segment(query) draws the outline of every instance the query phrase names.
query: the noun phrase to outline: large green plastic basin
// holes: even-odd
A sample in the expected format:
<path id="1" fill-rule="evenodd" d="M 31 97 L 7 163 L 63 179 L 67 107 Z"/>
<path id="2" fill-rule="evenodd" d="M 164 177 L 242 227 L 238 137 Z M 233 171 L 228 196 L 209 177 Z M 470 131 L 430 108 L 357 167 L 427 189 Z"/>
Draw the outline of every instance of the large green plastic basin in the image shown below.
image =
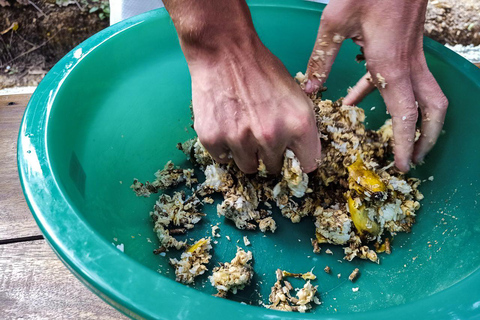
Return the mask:
<path id="1" fill-rule="evenodd" d="M 130 316 L 137 318 L 186 319 L 299 319 L 413 319 L 463 319 L 480 317 L 480 179 L 479 174 L 480 120 L 480 70 L 437 43 L 426 39 L 425 49 L 429 66 L 451 102 L 444 134 L 426 160 L 426 164 L 410 173 L 427 181 L 420 186 L 426 197 L 412 233 L 395 236 L 392 255 L 383 257 L 380 265 L 364 261 L 342 262 L 342 250 L 333 246 L 334 255 L 313 254 L 309 240 L 314 230 L 310 220 L 294 225 L 276 213 L 279 231 L 267 237 L 255 232 L 248 233 L 256 272 L 252 286 L 230 301 L 210 296 L 214 291 L 207 282 L 207 274 L 200 278 L 196 290 L 176 283 L 166 257 L 151 254 L 158 245 L 148 213 L 157 198 L 136 198 L 129 188 L 133 178 L 152 181 L 154 172 L 171 159 L 179 165 L 188 166 L 182 153 L 176 150 L 175 144 L 195 135 L 189 127 L 190 77 L 173 25 L 165 10 L 157 10 L 110 27 L 84 42 L 65 57 L 49 72 L 32 97 L 24 117 L 19 136 L 18 161 L 20 175 L 27 201 L 48 242 L 73 273 L 102 298 Z M 292 74 L 304 69 L 313 45 L 323 6 L 314 3 L 276 0 L 250 2 L 251 10 L 257 31 L 264 42 L 285 64 Z M 274 271 L 277 267 L 296 272 L 307 271 L 314 267 L 323 304 L 308 314 L 283 313 L 258 307 L 259 298 L 267 303 L 269 290 L 275 280 Z M 328 82 L 327 98 L 338 99 L 366 70 L 353 60 L 359 49 L 348 40 L 340 52 Z M 235 254 L 237 242 L 243 235 L 228 222 L 216 216 L 214 205 L 205 207 L 207 217 L 188 236 L 198 238 L 210 230 L 210 224 L 220 222 L 221 236 L 214 248 L 214 261 L 229 261 Z M 386 118 L 384 104 L 376 92 L 361 104 L 366 109 L 368 126 L 377 128 Z M 361 268 L 361 276 L 354 285 L 346 278 L 355 267 Z M 328 264 L 334 273 L 330 276 L 322 271 Z M 124 244 L 125 254 L 112 245 Z M 255 306 L 243 305 L 236 301 L 244 301 Z"/>

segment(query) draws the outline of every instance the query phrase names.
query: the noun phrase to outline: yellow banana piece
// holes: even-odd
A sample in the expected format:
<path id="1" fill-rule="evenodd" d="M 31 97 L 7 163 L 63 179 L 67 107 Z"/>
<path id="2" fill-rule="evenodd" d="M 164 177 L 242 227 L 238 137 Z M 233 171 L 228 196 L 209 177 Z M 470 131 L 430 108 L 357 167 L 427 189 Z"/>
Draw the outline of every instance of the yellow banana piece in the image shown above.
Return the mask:
<path id="1" fill-rule="evenodd" d="M 380 227 L 376 222 L 369 219 L 367 213 L 363 204 L 357 207 L 349 193 L 347 196 L 348 210 L 351 216 L 353 222 L 360 235 L 367 233 L 371 235 L 376 236 L 380 233 Z"/>
<path id="2" fill-rule="evenodd" d="M 324 243 L 328 243 L 328 240 L 322 235 L 318 232 L 316 232 L 316 239 L 319 244 Z"/>
<path id="3" fill-rule="evenodd" d="M 316 276 L 310 271 L 306 273 L 293 273 L 286 271 L 282 271 L 283 277 L 290 277 L 301 278 L 305 280 L 315 280 L 316 278 Z"/>
<path id="4" fill-rule="evenodd" d="M 386 186 L 377 174 L 371 170 L 367 169 L 363 161 L 358 154 L 357 159 L 354 163 L 347 167 L 349 174 L 349 187 L 354 190 L 363 195 L 364 194 L 375 199 L 382 199 L 387 189 Z"/>
<path id="5" fill-rule="evenodd" d="M 195 250 L 203 245 L 208 242 L 208 239 L 204 238 L 203 238 L 199 240 L 194 244 L 187 249 L 186 252 L 191 253 L 193 253 Z"/>

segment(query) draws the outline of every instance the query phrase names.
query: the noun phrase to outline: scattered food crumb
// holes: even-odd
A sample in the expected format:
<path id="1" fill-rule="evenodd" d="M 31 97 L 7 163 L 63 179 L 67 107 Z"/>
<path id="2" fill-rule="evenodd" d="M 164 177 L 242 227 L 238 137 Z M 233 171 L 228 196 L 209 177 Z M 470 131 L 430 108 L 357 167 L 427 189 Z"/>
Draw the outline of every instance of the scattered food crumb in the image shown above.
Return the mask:
<path id="1" fill-rule="evenodd" d="M 252 259 L 252 253 L 249 251 L 245 251 L 238 246 L 236 255 L 231 262 L 222 263 L 220 266 L 213 269 L 213 273 L 209 278 L 211 284 L 218 290 L 217 297 L 226 297 L 228 292 L 236 294 L 238 290 L 242 290 L 246 285 L 250 284 L 251 279 L 253 276 L 253 269 L 250 262 Z"/>
<path id="2" fill-rule="evenodd" d="M 207 204 L 212 204 L 214 203 L 214 199 L 210 197 L 204 197 L 202 201 Z"/>
<path id="3" fill-rule="evenodd" d="M 384 89 L 386 87 L 387 83 L 384 77 L 379 73 L 376 74 L 376 75 L 378 82 L 381 87 L 382 88 Z"/>
<path id="4" fill-rule="evenodd" d="M 212 248 L 210 243 L 211 239 L 209 238 L 202 238 L 193 245 L 188 247 L 186 251 L 181 254 L 180 260 L 175 259 L 170 259 L 170 263 L 175 269 L 176 281 L 181 282 L 185 284 L 193 284 L 195 277 L 203 274 L 207 269 L 206 265 L 210 262 L 211 256 L 209 252 Z"/>
<path id="5" fill-rule="evenodd" d="M 284 277 L 288 277 L 301 278 L 305 280 L 315 280 L 316 278 L 316 277 L 313 273 L 313 268 L 312 270 L 306 273 L 293 273 L 286 271 L 282 271 L 282 276 Z"/>
<path id="6" fill-rule="evenodd" d="M 332 39 L 334 43 L 340 44 L 341 43 L 344 41 L 345 37 L 338 34 L 336 34 L 332 37 L 334 38 Z"/>
<path id="7" fill-rule="evenodd" d="M 121 244 L 115 245 L 115 243 L 111 243 L 116 246 L 116 248 L 122 252 L 124 252 L 124 244 Z"/>
<path id="8" fill-rule="evenodd" d="M 316 253 L 320 253 L 321 249 L 317 240 L 313 239 L 311 241 L 313 248 L 313 252 Z"/>
<path id="9" fill-rule="evenodd" d="M 420 182 L 414 178 L 407 178 L 395 171 L 389 159 L 393 133 L 391 119 L 378 130 L 365 129 L 365 114 L 363 109 L 317 98 L 314 102 L 316 119 L 325 155 L 315 174 L 310 176 L 303 172 L 299 160 L 291 150 L 286 150 L 281 176 L 267 176 L 265 165 L 260 162 L 260 169 L 265 175 L 245 175 L 234 165 L 216 164 L 197 138 L 192 139 L 178 145 L 195 166 L 199 166 L 205 174 L 205 181 L 200 184 L 194 176 L 194 170 L 175 167 L 171 161 L 155 175 L 156 179 L 151 183 L 142 183 L 135 179 L 131 187 L 138 196 L 147 197 L 151 194 L 185 183 L 187 187 L 171 196 L 162 192 L 151 214 L 161 246 L 153 252 L 163 256 L 172 248 L 177 250 L 186 249 L 179 260 L 170 258 L 179 282 L 193 283 L 194 277 L 207 271 L 206 267 L 210 260 L 210 238 L 200 240 L 192 246 L 183 238 L 177 240 L 173 235 L 185 234 L 205 215 L 199 207 L 204 203 L 213 203 L 212 194 L 218 193 L 224 198 L 217 208 L 217 214 L 233 221 L 237 229 L 248 230 L 275 231 L 276 224 L 272 217 L 271 203 L 280 209 L 282 215 L 296 224 L 306 217 L 314 217 L 315 233 L 312 240 L 313 252 L 319 253 L 323 244 L 342 246 L 346 262 L 355 258 L 366 259 L 379 263 L 376 252 L 369 249 L 369 242 L 377 242 L 384 237 L 384 232 L 409 232 L 415 221 L 415 213 L 422 197 L 417 188 Z M 283 310 L 304 312 L 311 308 L 310 302 L 321 303 L 315 295 L 317 289 L 308 282 L 316 278 L 313 273 L 295 274 L 287 272 L 277 279 L 278 286 L 270 296 L 271 308 Z M 298 289 L 297 297 L 289 296 L 293 286 L 282 278 L 295 275 L 308 281 L 302 289 Z M 210 225 L 213 243 L 219 243 L 214 239 L 220 237 L 218 226 Z M 230 273 L 234 261 L 221 264 L 217 269 Z M 387 84 L 382 76 L 377 72 L 377 86 L 384 88 Z M 321 59 L 333 52 L 318 50 L 314 53 Z M 219 296 L 234 291 L 226 287 L 219 287 Z M 348 278 L 353 282 L 358 275 L 358 267 Z M 333 42 L 344 40 L 340 35 L 334 35 Z M 245 235 L 243 239 L 245 246 L 252 245 Z M 299 82 L 305 81 L 306 76 L 298 74 Z M 331 249 L 326 249 L 326 254 L 334 255 Z M 331 273 L 330 267 L 326 266 L 323 271 Z M 234 282 L 238 285 L 237 278 L 228 278 Z M 387 238 L 384 251 L 388 253 L 387 244 Z"/>
<path id="10" fill-rule="evenodd" d="M 259 229 L 264 233 L 269 230 L 270 230 L 273 234 L 277 228 L 277 226 L 275 221 L 271 216 L 258 220 Z"/>
<path id="11" fill-rule="evenodd" d="M 430 181 L 433 181 L 434 180 L 434 176 L 432 176 L 428 177 L 429 182 Z"/>
<path id="12" fill-rule="evenodd" d="M 385 253 L 390 254 L 391 254 L 391 245 L 390 240 L 391 239 L 387 238 L 385 240 Z"/>
<path id="13" fill-rule="evenodd" d="M 217 231 L 221 230 L 220 229 L 218 226 L 219 225 L 215 225 L 211 227 L 212 238 L 213 237 L 221 237 L 219 233 L 218 235 Z"/>
<path id="14" fill-rule="evenodd" d="M 303 287 L 297 291 L 296 297 L 291 296 L 290 292 L 294 289 L 290 282 L 284 279 L 284 274 L 288 272 L 277 269 L 276 274 L 277 281 L 271 289 L 271 293 L 269 299 L 270 305 L 265 305 L 266 308 L 284 311 L 288 311 L 305 312 L 312 308 L 311 302 L 315 303 L 319 302 L 318 297 L 316 301 L 314 298 L 317 291 L 317 286 L 313 286 L 308 279 Z"/>
<path id="15" fill-rule="evenodd" d="M 349 276 L 349 280 L 353 282 L 354 282 L 354 281 L 357 277 L 359 273 L 359 269 L 357 268 L 355 268 Z"/>
<path id="16" fill-rule="evenodd" d="M 358 292 L 359 288 L 357 287 L 353 287 L 355 288 L 352 288 L 353 293 L 354 292 Z"/>

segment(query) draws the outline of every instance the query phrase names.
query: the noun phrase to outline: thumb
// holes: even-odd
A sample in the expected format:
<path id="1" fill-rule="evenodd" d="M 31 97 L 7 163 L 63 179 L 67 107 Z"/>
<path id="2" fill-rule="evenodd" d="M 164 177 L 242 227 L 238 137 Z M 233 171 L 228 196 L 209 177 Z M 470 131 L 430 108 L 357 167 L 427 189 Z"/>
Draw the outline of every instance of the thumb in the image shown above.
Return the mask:
<path id="1" fill-rule="evenodd" d="M 369 72 L 367 72 L 348 93 L 344 99 L 343 102 L 344 105 L 356 105 L 362 101 L 368 94 L 375 90 L 375 86 Z"/>

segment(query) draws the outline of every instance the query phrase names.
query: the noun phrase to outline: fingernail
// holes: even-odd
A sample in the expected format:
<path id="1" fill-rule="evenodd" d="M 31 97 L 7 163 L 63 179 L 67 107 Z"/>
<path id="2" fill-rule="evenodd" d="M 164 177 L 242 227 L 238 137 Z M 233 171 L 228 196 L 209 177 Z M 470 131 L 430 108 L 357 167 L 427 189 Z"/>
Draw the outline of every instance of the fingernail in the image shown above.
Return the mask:
<path id="1" fill-rule="evenodd" d="M 219 158 L 222 159 L 226 158 L 227 154 L 225 153 L 223 153 L 219 155 Z"/>
<path id="2" fill-rule="evenodd" d="M 312 84 L 311 80 L 308 80 L 305 85 L 305 92 L 310 93 L 312 92 Z"/>
<path id="3" fill-rule="evenodd" d="M 314 93 L 318 91 L 320 86 L 319 85 L 319 84 L 314 83 L 314 81 L 309 79 L 306 83 L 305 88 L 305 92 L 308 93 Z M 315 82 L 318 82 L 318 80 L 315 80 Z"/>

